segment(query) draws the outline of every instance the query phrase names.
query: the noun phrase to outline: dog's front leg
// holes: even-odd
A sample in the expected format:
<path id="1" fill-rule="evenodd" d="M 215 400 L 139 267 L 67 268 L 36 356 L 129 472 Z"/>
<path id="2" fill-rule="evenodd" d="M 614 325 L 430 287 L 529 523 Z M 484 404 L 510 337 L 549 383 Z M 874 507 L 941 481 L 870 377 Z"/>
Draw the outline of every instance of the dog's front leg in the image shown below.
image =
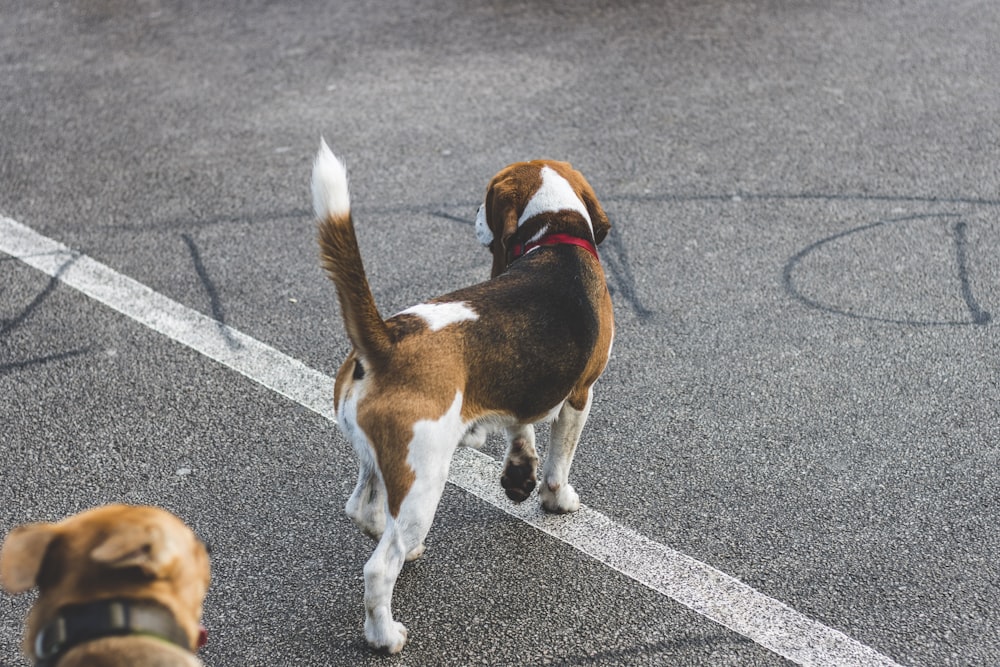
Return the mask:
<path id="1" fill-rule="evenodd" d="M 592 405 L 592 388 L 588 388 L 581 409 L 574 408 L 572 397 L 564 403 L 557 418 L 552 424 L 550 444 L 543 470 L 543 484 L 540 490 L 543 508 L 553 513 L 565 513 L 577 511 L 581 506 L 578 495 L 568 481 L 569 472 L 578 442 Z"/>

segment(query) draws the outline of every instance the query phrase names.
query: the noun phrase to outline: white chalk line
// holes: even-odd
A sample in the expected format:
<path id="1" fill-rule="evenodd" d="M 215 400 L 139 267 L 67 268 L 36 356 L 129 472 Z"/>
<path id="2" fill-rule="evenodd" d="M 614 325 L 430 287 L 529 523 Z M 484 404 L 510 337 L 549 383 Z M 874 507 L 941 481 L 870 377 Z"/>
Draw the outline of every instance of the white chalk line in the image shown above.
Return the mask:
<path id="1" fill-rule="evenodd" d="M 452 463 L 449 482 L 480 499 L 588 555 L 611 568 L 797 664 L 823 666 L 898 665 L 890 658 L 834 629 L 806 617 L 785 604 L 708 565 L 654 541 L 586 506 L 574 514 L 559 516 L 545 514 L 536 503 L 513 504 L 502 494 L 499 483 L 501 464 L 485 454 L 469 449 L 459 449 Z M 269 346 L 158 293 L 148 287 L 9 218 L 0 216 L 0 250 L 140 323 L 228 367 L 334 422 L 332 378 Z"/>

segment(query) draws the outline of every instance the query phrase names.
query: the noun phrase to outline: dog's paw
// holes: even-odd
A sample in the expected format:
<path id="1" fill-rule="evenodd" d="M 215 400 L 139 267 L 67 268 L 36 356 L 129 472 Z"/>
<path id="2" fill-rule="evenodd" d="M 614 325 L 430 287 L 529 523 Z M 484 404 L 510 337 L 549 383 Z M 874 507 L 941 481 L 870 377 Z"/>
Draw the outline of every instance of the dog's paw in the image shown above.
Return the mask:
<path id="1" fill-rule="evenodd" d="M 419 558 L 422 556 L 426 549 L 425 543 L 421 543 L 413 549 L 406 555 L 405 560 L 406 562 L 410 562 Z"/>
<path id="2" fill-rule="evenodd" d="M 508 461 L 501 478 L 501 484 L 508 498 L 517 503 L 523 502 L 530 496 L 536 485 L 535 461 L 529 460 L 518 463 L 513 460 Z"/>
<path id="3" fill-rule="evenodd" d="M 390 654 L 399 653 L 403 648 L 407 640 L 408 632 L 404 624 L 394 621 L 390 621 L 376 627 L 376 624 L 365 623 L 365 634 L 367 642 L 373 649 Z"/>
<path id="4" fill-rule="evenodd" d="M 580 509 L 581 505 L 578 495 L 569 483 L 562 485 L 550 483 L 546 483 L 541 487 L 540 494 L 543 508 L 548 512 L 562 514 L 574 512 Z"/>
<path id="5" fill-rule="evenodd" d="M 537 482 L 536 473 L 538 459 L 530 439 L 523 436 L 514 439 L 511 443 L 507 454 L 501 479 L 501 485 L 504 489 L 508 498 L 515 502 L 520 503 L 527 499 L 535 488 Z"/>

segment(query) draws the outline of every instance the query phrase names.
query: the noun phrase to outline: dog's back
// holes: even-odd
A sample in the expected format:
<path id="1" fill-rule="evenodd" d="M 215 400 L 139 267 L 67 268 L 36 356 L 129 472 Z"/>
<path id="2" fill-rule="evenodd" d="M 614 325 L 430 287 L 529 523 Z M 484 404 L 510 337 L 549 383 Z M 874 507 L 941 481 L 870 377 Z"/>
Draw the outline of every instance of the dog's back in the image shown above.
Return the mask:
<path id="1" fill-rule="evenodd" d="M 318 237 L 322 265 L 335 285 L 346 330 L 355 354 L 351 369 L 356 379 L 370 374 L 409 378 L 410 389 L 422 395 L 443 394 L 450 399 L 458 389 L 465 397 L 463 416 L 473 420 L 496 414 L 509 415 L 524 423 L 536 422 L 570 395 L 582 393 L 594 383 L 606 365 L 613 325 L 610 300 L 601 266 L 568 244 L 545 253 L 530 253 L 492 279 L 448 294 L 407 309 L 386 320 L 379 313 L 365 273 L 352 218 L 346 170 L 324 141 L 315 159 L 312 178 L 313 202 L 318 221 Z M 445 387 L 420 386 L 446 374 L 453 379 L 462 373 L 446 373 L 445 366 L 459 364 L 493 380 Z"/>

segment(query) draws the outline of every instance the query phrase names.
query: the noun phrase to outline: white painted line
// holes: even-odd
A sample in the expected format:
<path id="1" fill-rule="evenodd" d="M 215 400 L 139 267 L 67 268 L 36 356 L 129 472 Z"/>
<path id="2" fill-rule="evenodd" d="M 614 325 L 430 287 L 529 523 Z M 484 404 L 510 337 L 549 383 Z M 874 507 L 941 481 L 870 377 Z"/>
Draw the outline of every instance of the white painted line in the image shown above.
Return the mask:
<path id="1" fill-rule="evenodd" d="M 333 384 L 329 377 L 271 347 L 196 311 L 172 300 L 98 262 L 36 232 L 12 219 L 0 217 L 0 250 L 80 291 L 103 304 L 172 339 L 187 346 L 331 420 L 335 419 L 333 404 Z"/>
<path id="2" fill-rule="evenodd" d="M 513 504 L 503 495 L 499 483 L 501 463 L 475 450 L 458 449 L 448 481 L 484 501 L 575 548 L 615 570 L 800 665 L 844 666 L 897 665 L 891 659 L 831 628 L 810 619 L 781 602 L 767 596 L 719 570 L 654 541 L 587 507 L 571 515 L 555 516 L 544 513 L 536 503 Z M 335 420 L 332 404 L 332 378 L 250 337 L 178 303 L 125 276 L 13 220 L 0 216 L 0 251 L 14 257 L 140 323 L 227 366 L 328 419 Z"/>
<path id="3" fill-rule="evenodd" d="M 497 481 L 501 473 L 501 464 L 473 450 L 459 448 L 448 480 L 487 502 L 588 555 L 609 567 L 800 665 L 833 666 L 899 666 L 894 661 L 840 632 L 812 620 L 783 603 L 767 596 L 727 574 L 617 523 L 602 513 L 585 506 L 571 515 L 546 514 L 537 503 L 513 504 L 505 497 Z"/>

